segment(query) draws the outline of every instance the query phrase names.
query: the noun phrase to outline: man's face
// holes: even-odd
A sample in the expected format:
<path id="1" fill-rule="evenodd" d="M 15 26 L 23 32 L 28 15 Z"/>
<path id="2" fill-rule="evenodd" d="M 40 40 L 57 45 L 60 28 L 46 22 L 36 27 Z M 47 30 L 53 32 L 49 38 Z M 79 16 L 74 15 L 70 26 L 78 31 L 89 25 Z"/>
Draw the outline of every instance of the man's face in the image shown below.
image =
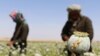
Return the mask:
<path id="1" fill-rule="evenodd" d="M 73 11 L 69 12 L 70 17 L 74 20 L 77 20 L 80 16 L 80 12 L 76 11 Z"/>

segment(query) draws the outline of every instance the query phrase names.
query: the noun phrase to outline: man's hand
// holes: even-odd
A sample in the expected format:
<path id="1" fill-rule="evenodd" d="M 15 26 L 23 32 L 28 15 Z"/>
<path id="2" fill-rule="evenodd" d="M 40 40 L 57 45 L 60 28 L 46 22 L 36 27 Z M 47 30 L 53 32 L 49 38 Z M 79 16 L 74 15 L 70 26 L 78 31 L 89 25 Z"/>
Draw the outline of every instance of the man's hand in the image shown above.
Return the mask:
<path id="1" fill-rule="evenodd" d="M 15 41 L 9 41 L 7 44 L 7 46 L 12 46 L 14 42 Z"/>
<path id="2" fill-rule="evenodd" d="M 66 35 L 62 35 L 62 40 L 64 41 L 68 41 L 69 37 Z"/>

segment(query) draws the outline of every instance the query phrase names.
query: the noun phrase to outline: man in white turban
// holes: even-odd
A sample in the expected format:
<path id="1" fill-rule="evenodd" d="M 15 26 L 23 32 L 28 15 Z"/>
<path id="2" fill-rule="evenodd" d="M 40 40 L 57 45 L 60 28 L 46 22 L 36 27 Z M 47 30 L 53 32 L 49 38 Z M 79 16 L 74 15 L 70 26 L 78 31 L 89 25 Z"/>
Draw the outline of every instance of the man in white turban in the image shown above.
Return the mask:
<path id="1" fill-rule="evenodd" d="M 76 4 L 75 4 L 73 5 L 72 5 L 67 8 L 68 16 L 68 20 L 62 30 L 61 37 L 62 35 L 62 40 L 64 41 L 68 41 L 68 40 L 73 33 L 75 31 L 86 32 L 90 35 L 88 36 L 90 40 L 90 42 L 92 42 L 93 36 L 93 31 L 92 22 L 88 17 L 81 15 L 81 6 Z M 68 53 L 68 56 L 71 56 L 73 54 L 68 50 L 67 49 Z M 92 47 L 90 46 L 89 52 L 92 52 Z M 76 56 L 81 56 L 78 54 L 76 54 Z"/>

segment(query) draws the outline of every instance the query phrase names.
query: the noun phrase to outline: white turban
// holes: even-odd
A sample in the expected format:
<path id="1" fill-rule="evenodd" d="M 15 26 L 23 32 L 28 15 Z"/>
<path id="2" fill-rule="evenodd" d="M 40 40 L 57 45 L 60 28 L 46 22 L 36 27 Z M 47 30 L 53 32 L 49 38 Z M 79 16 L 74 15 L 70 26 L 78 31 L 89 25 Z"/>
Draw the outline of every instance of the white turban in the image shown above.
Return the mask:
<path id="1" fill-rule="evenodd" d="M 70 6 L 67 8 L 67 11 L 75 11 L 73 10 L 77 11 L 81 11 L 81 6 L 77 4 L 74 4 Z"/>

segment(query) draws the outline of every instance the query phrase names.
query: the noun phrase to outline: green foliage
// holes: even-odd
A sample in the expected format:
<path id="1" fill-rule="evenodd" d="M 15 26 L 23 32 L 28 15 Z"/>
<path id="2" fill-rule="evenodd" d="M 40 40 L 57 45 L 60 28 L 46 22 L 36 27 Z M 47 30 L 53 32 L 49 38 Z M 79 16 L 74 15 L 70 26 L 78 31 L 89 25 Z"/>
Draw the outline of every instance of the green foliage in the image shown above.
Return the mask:
<path id="1" fill-rule="evenodd" d="M 64 43 L 58 43 L 58 42 L 28 42 L 27 53 L 26 56 L 66 56 L 67 53 L 67 51 L 64 51 L 65 45 Z M 9 52 L 10 52 L 10 50 L 8 46 L 6 46 L 6 42 L 0 42 L 0 56 L 8 56 Z M 97 55 L 100 55 L 100 43 L 93 43 L 93 48 L 94 48 L 94 51 Z M 13 51 L 14 54 L 15 54 L 15 56 L 18 56 L 18 53 L 20 53 L 18 51 Z M 13 56 L 14 56 L 14 55 Z"/>

